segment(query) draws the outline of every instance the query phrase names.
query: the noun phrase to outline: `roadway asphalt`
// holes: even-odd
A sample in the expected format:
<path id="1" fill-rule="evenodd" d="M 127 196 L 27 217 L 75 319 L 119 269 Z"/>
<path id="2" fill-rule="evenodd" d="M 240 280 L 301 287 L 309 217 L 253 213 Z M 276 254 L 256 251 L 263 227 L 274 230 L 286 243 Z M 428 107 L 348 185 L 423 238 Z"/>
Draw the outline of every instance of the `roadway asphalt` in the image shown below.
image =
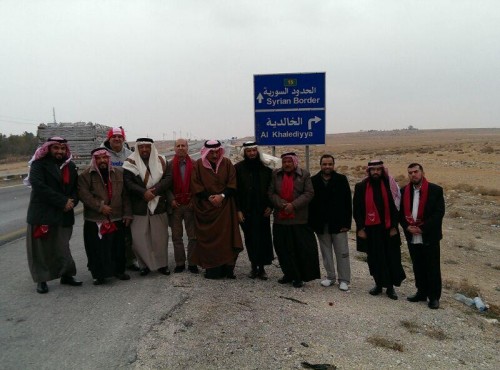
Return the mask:
<path id="1" fill-rule="evenodd" d="M 107 369 L 121 367 L 131 367 L 135 360 L 138 341 L 154 323 L 162 319 L 187 298 L 172 284 L 172 276 L 165 276 L 154 272 L 143 278 L 136 272 L 131 272 L 131 281 L 112 280 L 108 285 L 93 286 L 91 275 L 87 270 L 82 231 L 83 217 L 78 215 L 70 245 L 77 267 L 77 277 L 84 282 L 82 287 L 61 286 L 58 280 L 49 282 L 49 294 L 37 294 L 28 269 L 24 237 L 0 246 L 0 278 L 2 282 L 0 292 L 0 369 Z M 172 254 L 169 259 L 172 268 L 174 263 Z M 170 244 L 169 251 L 174 250 Z"/>

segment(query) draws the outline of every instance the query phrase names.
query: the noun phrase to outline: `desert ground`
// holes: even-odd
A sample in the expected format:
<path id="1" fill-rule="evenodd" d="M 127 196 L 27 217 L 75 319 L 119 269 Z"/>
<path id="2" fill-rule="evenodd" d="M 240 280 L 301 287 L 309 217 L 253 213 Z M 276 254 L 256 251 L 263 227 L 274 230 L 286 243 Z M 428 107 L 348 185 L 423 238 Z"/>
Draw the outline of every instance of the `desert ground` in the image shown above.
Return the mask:
<path id="1" fill-rule="evenodd" d="M 322 288 L 318 281 L 308 282 L 304 288 L 296 289 L 275 283 L 281 275 L 277 260 L 268 269 L 269 281 L 248 279 L 249 263 L 245 251 L 241 254 L 236 267 L 237 280 L 210 281 L 189 273 L 173 274 L 169 281 L 183 293 L 185 298 L 173 311 L 160 312 L 161 319 L 146 330 L 138 348 L 137 357 L 132 366 L 138 369 L 177 368 L 206 369 L 287 369 L 304 367 L 303 362 L 323 365 L 317 369 L 386 368 L 497 368 L 500 361 L 498 350 L 500 334 L 500 148 L 500 129 L 461 129 L 457 130 L 421 130 L 377 131 L 327 135 L 327 145 L 310 147 L 310 171 L 315 174 L 319 169 L 319 157 L 326 152 L 335 156 L 337 172 L 346 174 L 352 187 L 365 176 L 367 161 L 376 158 L 382 159 L 401 187 L 407 183 L 406 169 L 409 162 L 421 163 L 429 181 L 444 186 L 446 211 L 443 227 L 444 237 L 441 244 L 441 262 L 444 288 L 440 310 L 429 310 L 425 304 L 407 302 L 405 298 L 415 292 L 411 263 L 406 244 L 402 245 L 403 264 L 408 278 L 398 290 L 399 301 L 392 301 L 384 296 L 373 297 L 367 294 L 373 283 L 367 269 L 364 254 L 356 252 L 354 232 L 349 235 L 352 275 L 351 290 L 345 294 L 336 287 Z M 471 297 L 480 296 L 489 306 L 489 310 L 483 313 L 454 300 L 453 295 L 458 292 Z M 304 166 L 304 147 L 276 147 L 276 155 L 292 150 L 298 153 Z"/>

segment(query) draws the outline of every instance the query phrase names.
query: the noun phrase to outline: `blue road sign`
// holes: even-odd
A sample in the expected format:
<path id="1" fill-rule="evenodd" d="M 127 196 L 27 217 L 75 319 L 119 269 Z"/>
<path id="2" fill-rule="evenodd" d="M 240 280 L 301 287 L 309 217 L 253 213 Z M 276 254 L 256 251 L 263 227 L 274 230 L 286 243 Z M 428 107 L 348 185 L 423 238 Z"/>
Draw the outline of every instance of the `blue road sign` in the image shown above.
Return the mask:
<path id="1" fill-rule="evenodd" d="M 255 137 L 258 145 L 300 145 L 325 144 L 325 73 L 295 73 L 297 74 L 254 75 L 255 128 Z"/>

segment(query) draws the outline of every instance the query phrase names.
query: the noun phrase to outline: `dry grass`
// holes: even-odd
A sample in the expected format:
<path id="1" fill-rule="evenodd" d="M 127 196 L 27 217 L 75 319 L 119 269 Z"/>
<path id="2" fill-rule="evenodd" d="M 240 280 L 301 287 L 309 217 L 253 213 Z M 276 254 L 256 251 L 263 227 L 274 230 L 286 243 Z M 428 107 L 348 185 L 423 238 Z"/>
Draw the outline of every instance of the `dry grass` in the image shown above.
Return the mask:
<path id="1" fill-rule="evenodd" d="M 367 254 L 365 253 L 357 253 L 355 256 L 356 259 L 363 262 L 367 262 Z"/>
<path id="2" fill-rule="evenodd" d="M 463 279 L 459 282 L 457 282 L 453 280 L 445 280 L 443 281 L 443 285 L 446 289 L 463 294 L 466 296 L 471 297 L 475 297 L 480 295 L 480 289 L 476 286 L 469 283 L 467 279 Z"/>
<path id="3" fill-rule="evenodd" d="M 449 338 L 441 329 L 433 327 L 424 327 L 414 322 L 406 320 L 401 321 L 401 325 L 405 328 L 411 333 L 422 333 L 427 336 L 434 339 L 439 340 L 444 340 Z"/>
<path id="4" fill-rule="evenodd" d="M 396 351 L 402 352 L 405 350 L 404 349 L 403 345 L 395 341 L 379 336 L 372 336 L 368 338 L 367 337 L 367 342 L 377 347 L 385 348 L 390 349 Z"/>

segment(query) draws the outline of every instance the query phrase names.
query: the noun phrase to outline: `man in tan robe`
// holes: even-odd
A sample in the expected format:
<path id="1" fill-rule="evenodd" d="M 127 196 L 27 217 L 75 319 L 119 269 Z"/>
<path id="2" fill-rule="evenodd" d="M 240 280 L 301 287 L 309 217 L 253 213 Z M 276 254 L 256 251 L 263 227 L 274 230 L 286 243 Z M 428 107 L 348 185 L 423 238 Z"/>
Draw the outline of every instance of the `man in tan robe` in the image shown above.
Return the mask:
<path id="1" fill-rule="evenodd" d="M 168 267 L 168 220 L 165 201 L 166 192 L 171 183 L 171 175 L 167 168 L 164 158 L 158 154 L 152 139 L 146 138 L 139 138 L 136 143 L 136 151 L 127 158 L 123 166 L 125 184 L 129 192 L 134 220 L 131 225 L 133 249 L 137 257 L 141 275 L 144 276 L 154 269 L 165 275 L 169 275 L 170 271 Z"/>
<path id="2" fill-rule="evenodd" d="M 224 149 L 219 140 L 210 140 L 205 142 L 201 152 L 201 158 L 194 164 L 191 180 L 191 191 L 195 195 L 193 205 L 194 209 L 197 243 L 192 258 L 192 262 L 206 269 L 205 277 L 209 279 L 229 278 L 234 279 L 234 268 L 238 254 L 244 249 L 239 229 L 237 211 L 235 202 L 236 182 L 236 171 L 230 160 L 224 157 Z"/>

